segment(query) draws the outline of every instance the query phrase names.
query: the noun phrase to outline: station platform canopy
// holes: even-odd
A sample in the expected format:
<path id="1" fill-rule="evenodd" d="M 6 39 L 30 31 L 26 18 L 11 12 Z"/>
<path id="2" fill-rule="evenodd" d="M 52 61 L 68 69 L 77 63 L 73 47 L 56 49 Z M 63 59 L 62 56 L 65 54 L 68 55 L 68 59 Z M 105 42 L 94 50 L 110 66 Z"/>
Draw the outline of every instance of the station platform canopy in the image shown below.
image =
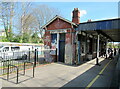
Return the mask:
<path id="1" fill-rule="evenodd" d="M 82 31 L 83 31 L 94 36 L 98 36 L 96 35 L 100 34 L 107 38 L 108 39 L 110 40 L 108 41 L 119 42 L 120 42 L 120 18 L 116 18 L 114 19 L 103 20 L 97 21 L 93 21 L 81 23 L 79 24 L 77 29 L 75 30 Z"/>

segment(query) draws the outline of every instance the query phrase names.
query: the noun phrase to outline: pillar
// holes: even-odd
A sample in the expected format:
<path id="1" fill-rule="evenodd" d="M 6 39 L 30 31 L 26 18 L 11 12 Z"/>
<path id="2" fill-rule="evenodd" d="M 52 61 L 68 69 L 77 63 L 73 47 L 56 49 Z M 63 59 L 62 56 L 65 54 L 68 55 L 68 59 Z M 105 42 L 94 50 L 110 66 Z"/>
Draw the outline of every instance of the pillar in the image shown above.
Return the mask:
<path id="1" fill-rule="evenodd" d="M 99 41 L 100 35 L 98 33 L 97 44 L 97 59 L 99 56 Z"/>
<path id="2" fill-rule="evenodd" d="M 96 65 L 99 65 L 99 45 L 100 39 L 100 35 L 98 33 L 97 42 L 97 56 L 96 61 Z"/>
<path id="3" fill-rule="evenodd" d="M 108 40 L 106 40 L 106 59 L 108 54 L 108 50 L 107 46 Z"/>
<path id="4" fill-rule="evenodd" d="M 81 52 L 81 44 L 80 46 L 81 42 L 79 40 L 78 42 L 78 64 L 80 64 Z"/>

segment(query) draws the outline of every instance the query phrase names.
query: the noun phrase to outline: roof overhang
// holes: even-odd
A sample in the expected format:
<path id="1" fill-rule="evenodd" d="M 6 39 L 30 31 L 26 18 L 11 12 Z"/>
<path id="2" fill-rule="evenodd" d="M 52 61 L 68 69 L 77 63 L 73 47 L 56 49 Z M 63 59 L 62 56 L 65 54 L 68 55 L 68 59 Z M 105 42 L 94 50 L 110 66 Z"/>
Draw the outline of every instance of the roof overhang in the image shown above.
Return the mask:
<path id="1" fill-rule="evenodd" d="M 115 18 L 117 19 L 113 19 L 98 21 L 88 22 L 84 23 L 80 23 L 78 27 L 78 31 L 81 30 L 79 31 L 83 31 L 90 34 L 97 36 L 99 34 L 101 34 L 107 38 L 105 39 L 109 39 L 109 41 L 118 42 L 120 42 L 120 36 L 119 38 L 120 32 L 120 18 Z"/>

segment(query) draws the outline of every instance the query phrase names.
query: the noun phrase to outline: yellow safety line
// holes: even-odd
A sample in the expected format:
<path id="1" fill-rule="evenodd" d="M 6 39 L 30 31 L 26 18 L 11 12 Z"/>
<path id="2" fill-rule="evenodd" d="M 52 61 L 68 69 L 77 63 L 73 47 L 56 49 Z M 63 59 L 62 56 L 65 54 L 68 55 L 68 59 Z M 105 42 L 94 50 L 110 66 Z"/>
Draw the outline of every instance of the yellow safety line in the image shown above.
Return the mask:
<path id="1" fill-rule="evenodd" d="M 93 84 L 100 76 L 101 75 L 97 75 L 87 86 L 85 89 L 89 89 Z M 112 60 L 110 61 L 109 61 L 99 73 L 100 74 L 104 73 L 103 72 Z"/>

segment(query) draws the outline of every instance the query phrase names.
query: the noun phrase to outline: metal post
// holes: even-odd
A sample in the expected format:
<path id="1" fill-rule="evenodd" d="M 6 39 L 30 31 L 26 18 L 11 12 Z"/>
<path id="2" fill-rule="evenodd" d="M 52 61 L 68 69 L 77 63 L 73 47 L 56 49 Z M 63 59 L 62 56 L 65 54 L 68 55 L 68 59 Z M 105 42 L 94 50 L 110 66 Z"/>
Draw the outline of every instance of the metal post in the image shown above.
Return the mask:
<path id="1" fill-rule="evenodd" d="M 36 66 L 36 48 L 35 50 L 35 54 L 34 63 L 35 68 Z"/>
<path id="2" fill-rule="evenodd" d="M 99 62 L 99 45 L 100 35 L 98 33 L 97 45 L 97 56 L 96 61 L 96 65 L 100 65 Z"/>
<path id="3" fill-rule="evenodd" d="M 59 41 L 60 37 L 59 39 L 60 34 L 58 32 L 57 35 L 57 48 L 56 46 L 57 49 L 58 50 L 59 50 Z M 57 52 L 58 57 L 59 59 L 59 51 L 58 51 Z M 57 59 L 57 61 L 58 61 L 58 60 Z"/>
<path id="4" fill-rule="evenodd" d="M 33 63 L 33 78 L 34 76 L 34 71 L 35 73 L 34 65 Z"/>
<path id="5" fill-rule="evenodd" d="M 9 80 L 9 66 L 8 64 L 7 76 L 7 80 Z"/>
<path id="6" fill-rule="evenodd" d="M 107 60 L 108 50 L 107 45 L 108 41 L 107 39 L 106 42 L 106 58 Z"/>
<path id="7" fill-rule="evenodd" d="M 38 47 L 37 49 L 37 63 L 38 61 Z"/>
<path id="8" fill-rule="evenodd" d="M 18 74 L 19 70 L 17 66 L 16 69 L 17 67 L 17 80 L 16 81 L 18 85 L 18 76 L 19 78 Z"/>
<path id="9" fill-rule="evenodd" d="M 5 60 L 3 60 L 3 66 L 2 64 L 3 68 L 3 75 L 4 73 L 4 72 Z"/>
<path id="10" fill-rule="evenodd" d="M 114 58 L 114 52 L 115 46 L 113 41 L 113 55 L 112 55 Z"/>
<path id="11" fill-rule="evenodd" d="M 56 63 L 58 61 L 57 58 L 57 47 L 56 50 Z"/>
<path id="12" fill-rule="evenodd" d="M 25 74 L 25 61 L 24 63 L 24 76 Z"/>
<path id="13" fill-rule="evenodd" d="M 30 62 L 30 47 L 29 49 L 29 58 L 28 58 Z"/>
<path id="14" fill-rule="evenodd" d="M 78 42 L 78 64 L 80 64 L 81 52 L 81 44 L 79 40 Z"/>

